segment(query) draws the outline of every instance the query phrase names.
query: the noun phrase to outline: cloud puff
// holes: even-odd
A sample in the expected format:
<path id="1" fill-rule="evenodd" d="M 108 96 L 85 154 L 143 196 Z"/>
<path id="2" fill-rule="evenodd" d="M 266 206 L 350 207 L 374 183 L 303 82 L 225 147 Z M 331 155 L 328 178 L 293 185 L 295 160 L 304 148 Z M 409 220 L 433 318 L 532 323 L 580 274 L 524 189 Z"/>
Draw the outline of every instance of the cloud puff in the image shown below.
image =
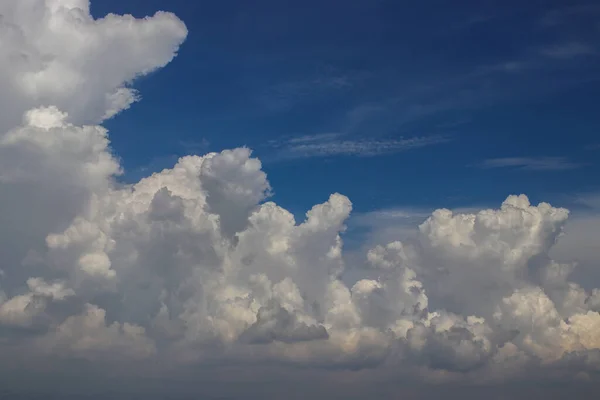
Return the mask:
<path id="1" fill-rule="evenodd" d="M 53 105 L 68 113 L 71 122 L 78 123 L 100 122 L 127 108 L 140 97 L 128 84 L 134 79 L 166 65 L 174 56 L 187 34 L 186 26 L 173 14 L 160 12 L 149 18 L 136 19 L 131 16 L 119 16 L 111 14 L 96 20 L 91 17 L 89 0 L 11 0 L 0 4 L 0 92 L 7 94 L 0 98 L 0 132 L 13 127 L 24 110 L 42 105 L 47 106 Z"/>
<path id="2" fill-rule="evenodd" d="M 96 365 L 159 365 L 158 369 L 178 368 L 217 361 L 222 363 L 269 362 L 340 369 L 381 368 L 426 379 L 503 380 L 533 365 L 551 371 L 567 368 L 569 377 L 598 369 L 600 306 L 599 289 L 585 288 L 570 278 L 577 265 L 553 260 L 549 254 L 562 234 L 570 211 L 543 203 L 533 206 L 525 195 L 509 196 L 498 208 L 471 212 L 434 211 L 407 239 L 376 245 L 350 263 L 344 256 L 343 234 L 352 209 L 350 199 L 336 193 L 307 212 L 303 222 L 268 199 L 271 188 L 260 161 L 244 148 L 181 158 L 174 166 L 129 185 L 116 182 L 121 166 L 111 151 L 106 129 L 85 122 L 99 120 L 129 105 L 131 98 L 122 93 L 105 102 L 115 91 L 128 90 L 127 82 L 168 62 L 185 36 L 185 26 L 171 14 L 161 13 L 142 21 L 113 15 L 93 22 L 85 0 L 3 2 L 0 24 L 16 38 L 2 43 L 0 85 L 23 85 L 1 93 L 2 102 L 11 106 L 0 114 L 0 126 L 9 126 L 0 137 L 0 266 L 0 353 L 31 359 L 89 360 Z M 343 273 L 350 267 L 361 276 L 351 280 Z M 24 116 L 13 127 L 13 111 Z M 57 46 L 63 40 L 74 41 L 72 46 Z"/>

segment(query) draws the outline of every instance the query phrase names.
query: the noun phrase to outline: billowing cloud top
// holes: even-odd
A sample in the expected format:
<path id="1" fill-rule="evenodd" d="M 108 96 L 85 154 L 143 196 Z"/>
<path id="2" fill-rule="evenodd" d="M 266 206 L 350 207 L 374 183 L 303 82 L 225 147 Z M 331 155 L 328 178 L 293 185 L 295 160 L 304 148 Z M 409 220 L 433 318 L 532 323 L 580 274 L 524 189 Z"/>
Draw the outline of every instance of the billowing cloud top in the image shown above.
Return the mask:
<path id="1" fill-rule="evenodd" d="M 307 212 L 305 220 L 298 223 L 290 212 L 269 201 L 270 186 L 259 161 L 245 148 L 182 158 L 174 166 L 131 185 L 119 184 L 120 163 L 111 152 L 106 129 L 93 125 L 129 107 L 139 96 L 127 85 L 135 78 L 168 64 L 187 35 L 185 25 L 174 15 L 162 12 L 143 20 L 113 15 L 94 21 L 85 0 L 17 0 L 0 2 L 0 269 L 0 354 L 18 357 L 29 369 L 46 360 L 89 360 L 100 365 L 147 365 L 148 360 L 166 369 L 218 361 L 223 363 L 270 362 L 329 368 L 383 368 L 428 380 L 503 380 L 515 378 L 534 367 L 562 376 L 587 376 L 600 368 L 600 290 L 588 290 L 568 279 L 576 265 L 554 262 L 548 254 L 560 235 L 570 212 L 544 203 L 532 206 L 526 196 L 509 196 L 499 208 L 457 215 L 446 209 L 433 212 L 410 240 L 377 245 L 354 268 L 364 272 L 361 280 L 347 281 L 341 234 L 353 207 L 349 199 L 337 193 Z"/>
<path id="2" fill-rule="evenodd" d="M 138 19 L 128 16 L 109 15 L 95 21 L 90 14 L 89 0 L 8 0 L 0 4 L 0 92 L 4 94 L 0 99 L 0 130 L 4 131 L 17 123 L 24 110 L 42 105 L 48 106 L 53 105 L 68 113 L 71 123 L 95 123 L 111 117 L 128 107 L 139 98 L 137 93 L 127 85 L 134 79 L 164 66 L 173 59 L 179 46 L 187 35 L 186 27 L 174 14 L 157 12 L 153 17 Z"/>

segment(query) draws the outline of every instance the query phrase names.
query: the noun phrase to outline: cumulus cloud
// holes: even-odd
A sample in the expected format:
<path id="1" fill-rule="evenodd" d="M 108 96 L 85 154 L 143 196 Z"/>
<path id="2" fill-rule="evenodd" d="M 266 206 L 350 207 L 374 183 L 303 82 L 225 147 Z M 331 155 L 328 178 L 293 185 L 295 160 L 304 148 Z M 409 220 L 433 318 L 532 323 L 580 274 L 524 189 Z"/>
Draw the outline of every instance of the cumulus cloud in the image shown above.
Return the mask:
<path id="1" fill-rule="evenodd" d="M 95 21 L 90 14 L 90 0 L 13 0 L 3 2 L 0 8 L 0 92 L 5 93 L 0 99 L 0 132 L 16 125 L 24 110 L 40 106 L 55 106 L 68 114 L 72 123 L 94 123 L 113 116 L 131 105 L 140 97 L 129 85 L 135 78 L 146 74 L 166 65 L 174 56 L 187 34 L 186 26 L 173 14 L 160 11 L 151 17 L 143 19 L 110 14 Z"/>
<path id="2" fill-rule="evenodd" d="M 129 362 L 166 368 L 185 368 L 209 362 L 272 362 L 342 369 L 379 367 L 425 379 L 504 380 L 535 366 L 549 370 L 566 370 L 569 376 L 597 370 L 600 347 L 600 291 L 571 279 L 577 264 L 553 260 L 550 253 L 563 234 L 570 211 L 543 203 L 533 206 L 525 195 L 509 196 L 498 208 L 471 212 L 435 211 L 407 238 L 373 246 L 350 265 L 344 254 L 343 234 L 352 210 L 351 200 L 337 193 L 308 211 L 303 221 L 269 200 L 271 188 L 260 161 L 246 148 L 183 157 L 173 166 L 131 184 L 120 184 L 116 179 L 121 170 L 119 160 L 112 154 L 107 130 L 93 124 L 128 107 L 137 97 L 127 83 L 169 62 L 186 35 L 185 25 L 174 16 L 163 12 L 143 20 L 113 15 L 94 21 L 89 14 L 89 3 L 81 0 L 28 0 L 2 2 L 0 27 L 13 36 L 0 35 L 1 88 L 0 185 L 0 354 L 15 354 L 23 359 L 87 360 L 99 365 Z M 350 266 L 361 276 L 351 280 L 344 273 Z"/>

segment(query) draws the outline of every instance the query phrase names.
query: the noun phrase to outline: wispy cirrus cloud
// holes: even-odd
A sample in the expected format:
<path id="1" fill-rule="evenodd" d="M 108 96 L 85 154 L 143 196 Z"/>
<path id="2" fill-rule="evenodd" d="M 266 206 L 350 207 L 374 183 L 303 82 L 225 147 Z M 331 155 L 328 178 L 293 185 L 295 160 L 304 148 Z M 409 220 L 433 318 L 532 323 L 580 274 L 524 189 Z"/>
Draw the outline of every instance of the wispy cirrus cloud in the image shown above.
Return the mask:
<path id="1" fill-rule="evenodd" d="M 594 4 L 567 4 L 567 5 L 557 8 L 549 10 L 543 14 L 539 21 L 539 26 L 547 28 L 554 28 L 559 27 L 571 22 L 575 19 L 579 22 L 583 19 L 595 20 L 595 19 L 600 13 L 600 5 Z"/>
<path id="2" fill-rule="evenodd" d="M 585 206 L 585 207 L 598 213 L 600 210 L 600 193 L 589 193 L 580 195 L 576 197 L 576 202 L 581 205 Z"/>
<path id="3" fill-rule="evenodd" d="M 584 166 L 583 164 L 570 161 L 564 157 L 506 157 L 502 158 L 494 158 L 485 160 L 477 166 L 488 169 L 495 168 L 513 168 L 522 170 L 539 171 L 553 171 L 577 169 Z"/>
<path id="4" fill-rule="evenodd" d="M 592 46 L 582 42 L 567 42 L 544 47 L 540 51 L 541 54 L 547 57 L 558 59 L 569 59 L 582 56 L 596 54 L 596 49 Z"/>
<path id="5" fill-rule="evenodd" d="M 281 160 L 301 159 L 317 157 L 344 156 L 350 156 L 369 157 L 400 152 L 443 143 L 450 141 L 452 137 L 443 135 L 417 136 L 408 138 L 388 139 L 347 139 L 342 134 L 332 133 L 300 136 L 281 141 L 272 141 L 268 145 L 277 152 L 276 159 Z"/>
<path id="6" fill-rule="evenodd" d="M 258 103 L 268 110 L 275 112 L 288 110 L 294 106 L 305 101 L 319 97 L 331 95 L 346 90 L 352 89 L 357 83 L 362 81 L 367 78 L 369 74 L 365 72 L 347 71 L 341 71 L 329 65 L 303 77 L 278 82 L 268 86 L 262 90 L 257 97 Z"/>

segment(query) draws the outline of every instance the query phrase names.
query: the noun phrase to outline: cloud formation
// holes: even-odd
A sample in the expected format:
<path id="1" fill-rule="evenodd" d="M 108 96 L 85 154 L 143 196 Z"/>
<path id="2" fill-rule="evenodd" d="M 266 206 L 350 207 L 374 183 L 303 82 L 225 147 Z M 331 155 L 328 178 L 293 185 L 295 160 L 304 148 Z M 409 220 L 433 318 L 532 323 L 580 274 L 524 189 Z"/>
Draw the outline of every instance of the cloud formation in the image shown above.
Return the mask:
<path id="1" fill-rule="evenodd" d="M 111 14 L 95 21 L 90 14 L 89 0 L 29 0 L 15 1 L 11 0 L 3 3 L 0 9 L 0 92 L 7 94 L 0 98 L 0 131 L 5 131 L 17 125 L 24 110 L 40 106 L 55 106 L 68 114 L 71 123 L 95 123 L 111 117 L 123 110 L 139 99 L 137 92 L 128 85 L 135 79 L 164 66 L 171 61 L 187 34 L 186 26 L 173 14 L 160 11 L 150 18 L 136 19 L 131 16 L 118 16 Z"/>
<path id="2" fill-rule="evenodd" d="M 85 0 L 18 0 L 0 4 L 0 71 L 0 200 L 0 355 L 32 368 L 54 361 L 91 361 L 96 367 L 127 365 L 173 369 L 216 363 L 273 363 L 336 369 L 379 368 L 429 381 L 500 381 L 525 376 L 534 366 L 568 378 L 580 375 L 591 379 L 599 369 L 600 291 L 569 280 L 576 264 L 556 261 L 549 256 L 569 217 L 569 211 L 546 203 L 532 205 L 526 196 L 509 196 L 498 208 L 469 213 L 435 210 L 408 239 L 375 245 L 351 265 L 344 255 L 343 234 L 353 206 L 349 198 L 336 193 L 307 212 L 304 221 L 296 221 L 290 212 L 268 200 L 271 188 L 260 162 L 246 148 L 182 157 L 174 166 L 128 185 L 117 183 L 121 163 L 111 152 L 107 130 L 95 124 L 129 107 L 138 96 L 128 85 L 132 79 L 169 63 L 187 34 L 184 24 L 173 15 L 164 12 L 143 20 L 113 15 L 94 21 Z M 414 147 L 422 140 L 381 144 L 341 144 L 344 154 Z M 343 273 L 352 267 L 360 277 L 351 280 Z M 317 153 L 333 154 L 319 145 Z"/>

